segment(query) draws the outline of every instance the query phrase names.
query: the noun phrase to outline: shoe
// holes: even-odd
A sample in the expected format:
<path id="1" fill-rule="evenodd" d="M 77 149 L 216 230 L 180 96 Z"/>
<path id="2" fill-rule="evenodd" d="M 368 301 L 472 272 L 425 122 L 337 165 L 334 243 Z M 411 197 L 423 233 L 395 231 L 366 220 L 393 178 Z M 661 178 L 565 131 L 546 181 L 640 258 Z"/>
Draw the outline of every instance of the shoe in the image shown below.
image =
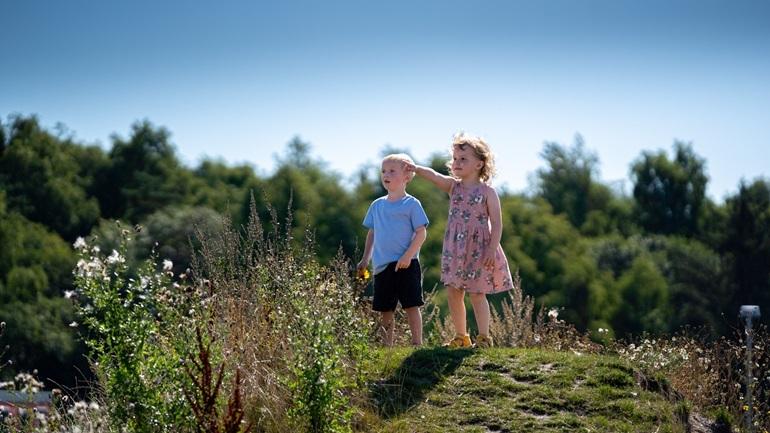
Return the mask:
<path id="1" fill-rule="evenodd" d="M 481 335 L 481 334 L 477 336 L 476 340 L 475 347 L 480 348 L 490 348 L 494 346 L 493 340 L 492 337 L 485 335 Z"/>
<path id="2" fill-rule="evenodd" d="M 472 343 L 469 335 L 456 335 L 453 339 L 443 345 L 443 347 L 452 349 L 461 348 L 468 348 L 472 347 Z"/>

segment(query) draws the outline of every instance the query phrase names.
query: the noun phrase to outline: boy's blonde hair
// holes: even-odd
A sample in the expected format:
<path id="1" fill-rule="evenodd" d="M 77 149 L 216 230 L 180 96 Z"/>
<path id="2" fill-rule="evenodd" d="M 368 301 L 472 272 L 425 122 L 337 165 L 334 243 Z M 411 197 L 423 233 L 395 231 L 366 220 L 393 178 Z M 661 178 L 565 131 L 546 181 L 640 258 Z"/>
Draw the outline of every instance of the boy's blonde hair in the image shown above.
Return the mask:
<path id="1" fill-rule="evenodd" d="M 414 165 L 414 162 L 410 156 L 404 153 L 398 153 L 394 154 L 389 154 L 383 158 L 382 163 L 388 161 L 403 162 L 407 162 L 410 164 Z M 415 177 L 415 172 L 409 172 L 409 177 L 408 181 L 410 181 Z"/>
<path id="2" fill-rule="evenodd" d="M 455 149 L 463 150 L 470 148 L 479 160 L 483 162 L 479 177 L 482 182 L 489 183 L 491 178 L 495 176 L 496 172 L 494 156 L 486 141 L 482 137 L 469 135 L 461 131 L 453 136 L 453 139 L 450 154 L 453 154 Z M 451 174 L 452 163 L 451 158 L 446 165 Z"/>

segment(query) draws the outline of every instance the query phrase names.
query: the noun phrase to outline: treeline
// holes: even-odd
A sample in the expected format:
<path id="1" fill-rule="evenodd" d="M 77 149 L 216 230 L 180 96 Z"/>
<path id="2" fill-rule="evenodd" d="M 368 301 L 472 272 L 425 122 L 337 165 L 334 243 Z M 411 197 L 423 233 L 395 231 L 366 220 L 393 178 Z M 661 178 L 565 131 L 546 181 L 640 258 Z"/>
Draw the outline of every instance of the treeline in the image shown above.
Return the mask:
<path id="1" fill-rule="evenodd" d="M 259 177 L 249 165 L 231 166 L 216 160 L 205 160 L 192 169 L 179 162 L 168 131 L 145 121 L 134 124 L 129 137 L 113 136 L 110 150 L 76 141 L 63 130 L 46 131 L 34 116 L 11 116 L 0 124 L 0 319 L 7 324 L 3 340 L 15 365 L 1 370 L 7 376 L 17 370 L 39 369 L 41 375 L 67 384 L 72 382 L 71 364 L 87 370 L 68 294 L 73 290 L 72 272 L 76 259 L 72 245 L 78 237 L 93 236 L 107 252 L 119 239 L 117 220 L 125 227 L 142 226 L 132 260 L 144 259 L 152 249 L 173 262 L 175 273 L 183 272 L 189 264 L 194 243 L 194 230 L 218 230 L 225 215 L 236 227 L 246 221 L 252 201 L 267 226 L 275 213 L 280 222 L 290 216 L 295 242 L 303 242 L 308 232 L 314 237 L 320 260 L 328 261 L 340 251 L 355 260 L 365 235 L 360 223 L 371 200 L 384 194 L 376 166 L 362 166 L 351 181 L 344 181 L 322 161 L 312 157 L 309 145 L 297 138 L 290 141 L 273 174 Z M 525 292 L 546 306 L 563 308 L 561 316 L 589 333 L 603 328 L 618 337 L 676 331 L 685 325 L 698 327 L 714 337 L 731 331 L 740 304 L 759 304 L 766 316 L 770 313 L 770 184 L 764 179 L 740 182 L 736 193 L 717 204 L 705 195 L 708 178 L 705 161 L 686 143 L 674 142 L 672 153 L 644 151 L 630 166 L 632 193 L 614 189 L 598 179 L 599 161 L 578 136 L 573 144 L 546 143 L 541 153 L 546 165 L 534 173 L 532 191 L 518 194 L 500 190 L 504 227 L 502 244 L 514 268 L 518 268 Z M 407 189 L 422 201 L 431 222 L 421 256 L 426 271 L 425 288 L 438 284 L 442 240 L 448 206 L 447 196 L 418 178 Z M 437 154 L 424 163 L 445 174 L 446 155 Z"/>

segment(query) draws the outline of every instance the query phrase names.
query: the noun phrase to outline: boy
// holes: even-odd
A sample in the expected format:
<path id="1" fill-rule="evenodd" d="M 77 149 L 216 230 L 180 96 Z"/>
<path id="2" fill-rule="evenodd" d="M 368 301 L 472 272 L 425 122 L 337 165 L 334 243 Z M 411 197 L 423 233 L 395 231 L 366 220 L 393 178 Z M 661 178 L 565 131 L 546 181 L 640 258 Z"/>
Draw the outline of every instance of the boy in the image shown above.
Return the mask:
<path id="1" fill-rule="evenodd" d="M 381 312 L 384 344 L 389 347 L 393 344 L 394 324 L 394 312 L 399 301 L 407 316 L 413 345 L 417 346 L 422 344 L 422 320 L 419 307 L 423 305 L 422 292 L 421 271 L 418 259 L 419 250 L 426 238 L 426 227 L 429 221 L 419 201 L 414 197 L 406 193 L 406 185 L 414 177 L 414 173 L 407 172 L 405 163 L 414 164 L 411 158 L 404 154 L 390 154 L 383 159 L 381 169 L 381 181 L 388 194 L 377 199 L 369 206 L 363 225 L 369 229 L 362 258 L 357 267 L 358 271 L 362 272 L 372 260 L 374 268 L 374 291 L 373 310 Z"/>

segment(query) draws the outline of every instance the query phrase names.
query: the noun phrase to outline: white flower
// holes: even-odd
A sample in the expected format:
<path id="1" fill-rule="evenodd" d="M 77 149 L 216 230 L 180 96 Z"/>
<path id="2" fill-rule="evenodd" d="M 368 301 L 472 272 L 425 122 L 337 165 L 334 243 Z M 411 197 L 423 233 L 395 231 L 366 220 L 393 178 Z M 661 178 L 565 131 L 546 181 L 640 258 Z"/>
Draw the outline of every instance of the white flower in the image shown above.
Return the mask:
<path id="1" fill-rule="evenodd" d="M 163 271 L 171 271 L 173 264 L 171 260 L 165 259 L 163 262 Z"/>
<path id="2" fill-rule="evenodd" d="M 73 246 L 75 249 L 80 250 L 85 249 L 87 246 L 85 241 L 83 237 L 78 237 L 74 243 Z"/>
<path id="3" fill-rule="evenodd" d="M 608 329 L 600 327 L 599 329 L 598 327 L 598 331 L 601 335 L 601 333 L 605 333 L 608 332 Z"/>
<path id="4" fill-rule="evenodd" d="M 555 308 L 553 308 L 548 311 L 548 317 L 552 320 L 556 320 L 558 317 L 559 313 L 557 309 Z"/>
<path id="5" fill-rule="evenodd" d="M 82 277 L 84 276 L 90 278 L 103 269 L 103 265 L 98 257 L 92 257 L 92 262 L 86 262 L 85 260 L 81 259 L 77 262 L 76 267 L 75 274 Z"/>
<path id="6" fill-rule="evenodd" d="M 64 293 L 64 297 L 67 299 L 69 299 L 75 296 L 76 292 L 71 290 L 65 290 Z"/>
<path id="7" fill-rule="evenodd" d="M 74 328 L 78 326 L 78 323 L 74 321 L 70 323 L 69 326 L 70 327 Z"/>
<path id="8" fill-rule="evenodd" d="M 113 249 L 111 254 L 107 259 L 107 264 L 125 263 L 125 257 L 121 256 L 120 253 Z"/>

